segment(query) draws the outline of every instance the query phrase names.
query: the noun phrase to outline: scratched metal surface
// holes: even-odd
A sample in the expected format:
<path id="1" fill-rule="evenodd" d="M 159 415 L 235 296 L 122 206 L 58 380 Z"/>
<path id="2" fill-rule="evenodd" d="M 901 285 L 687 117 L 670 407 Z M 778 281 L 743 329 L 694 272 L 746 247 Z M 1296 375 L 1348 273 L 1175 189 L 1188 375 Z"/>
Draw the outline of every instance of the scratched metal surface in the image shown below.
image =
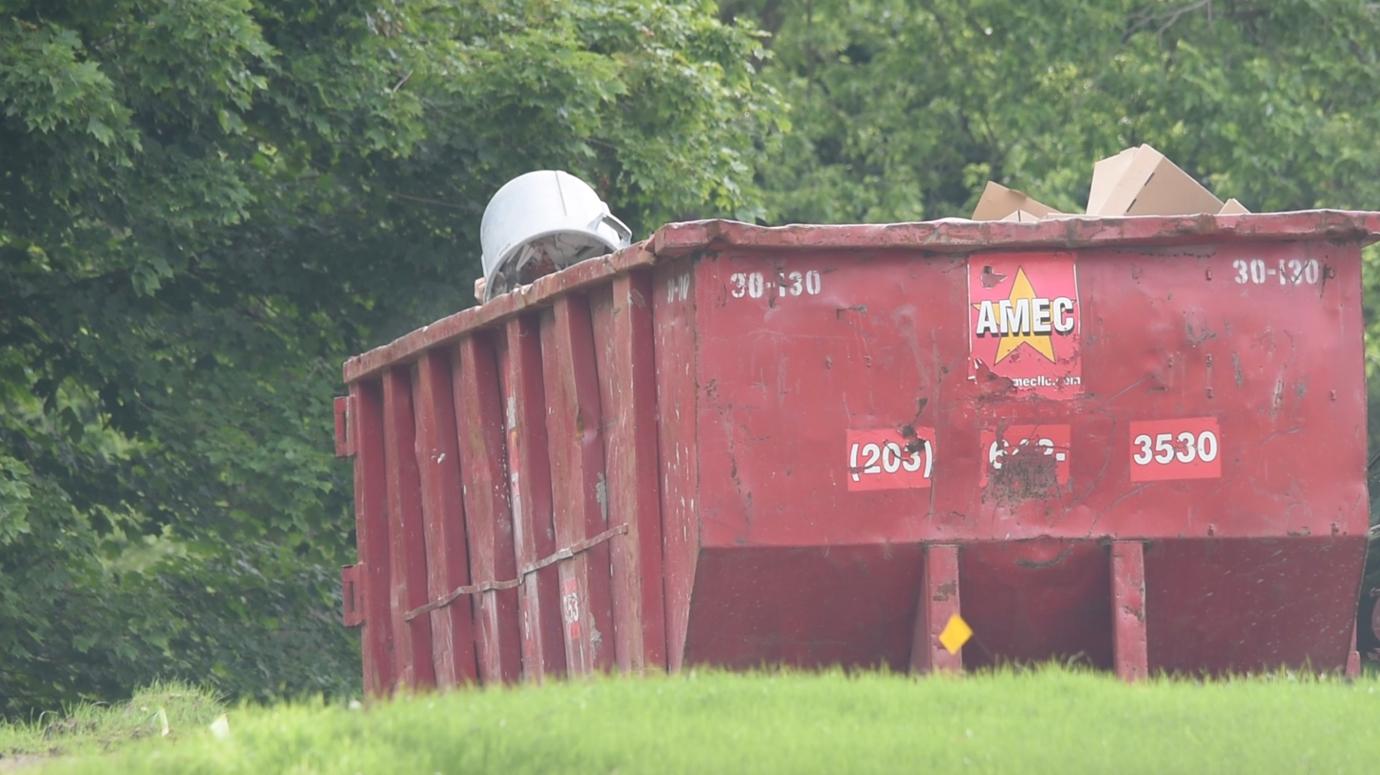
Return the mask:
<path id="1" fill-rule="evenodd" d="M 703 259 L 696 266 L 701 482 L 723 484 L 702 489 L 700 513 L 705 546 L 824 545 L 908 541 L 1012 540 L 1035 537 L 1362 536 L 1368 528 L 1359 246 L 1309 242 L 1227 243 L 1180 247 L 943 256 L 901 251 L 824 252 L 803 256 L 768 250 L 736 249 Z M 1074 335 L 1029 335 L 991 362 L 974 364 L 969 268 L 1000 265 L 998 296 L 1013 294 L 1013 277 L 1057 265 L 1077 285 Z M 1018 380 L 1041 380 L 1040 369 L 1080 384 L 1022 388 Z M 1134 423 L 1166 423 L 1149 433 L 1149 463 Z M 1032 366 L 1032 375 L 1013 378 L 999 371 L 1015 364 Z M 820 278 L 798 295 L 793 275 L 802 273 Z M 1298 263 L 1306 268 L 1283 284 L 1277 273 Z M 1250 275 L 1252 261 L 1269 267 L 1257 283 Z"/>

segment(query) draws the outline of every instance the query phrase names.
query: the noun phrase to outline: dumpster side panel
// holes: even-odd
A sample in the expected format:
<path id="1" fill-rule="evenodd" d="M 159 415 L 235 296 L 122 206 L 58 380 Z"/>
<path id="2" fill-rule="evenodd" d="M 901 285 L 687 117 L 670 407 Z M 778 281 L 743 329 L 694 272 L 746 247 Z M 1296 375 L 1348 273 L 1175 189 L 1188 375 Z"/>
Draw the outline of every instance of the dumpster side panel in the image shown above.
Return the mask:
<path id="1" fill-rule="evenodd" d="M 945 536 L 949 522 L 973 532 L 971 510 L 937 503 L 945 492 L 972 490 L 978 474 L 975 439 L 966 402 L 966 355 L 965 266 L 963 258 L 885 251 L 854 253 L 819 251 L 797 256 L 731 251 L 700 262 L 701 296 L 712 311 L 700 325 L 701 477 L 704 482 L 701 507 L 705 546 L 773 545 L 792 546 L 904 543 Z M 926 448 L 921 438 L 945 422 L 966 432 L 946 434 Z"/>
<path id="2" fill-rule="evenodd" d="M 1322 242 L 1230 243 L 1209 246 L 1090 252 L 1080 262 L 1080 287 L 1086 300 L 1086 412 L 1106 418 L 1080 429 L 1075 418 L 1075 443 L 1093 437 L 1071 453 L 1075 494 L 1082 503 L 1071 524 L 1120 537 L 1362 535 L 1367 526 L 1364 360 L 1359 247 Z M 1202 471 L 1198 460 L 1214 451 L 1221 472 Z M 1088 448 L 1112 450 L 1106 456 L 1083 452 Z"/>
<path id="3" fill-rule="evenodd" d="M 656 266 L 652 291 L 655 373 L 660 471 L 667 665 L 672 670 L 679 670 L 684 659 L 691 599 L 700 542 L 700 522 L 696 508 L 698 477 L 697 401 L 696 364 L 698 360 L 696 317 L 698 285 L 696 271 L 688 261 Z"/>
<path id="4" fill-rule="evenodd" d="M 716 306 L 699 330 L 702 401 L 700 444 L 703 481 L 732 485 L 705 488 L 700 506 L 706 546 L 769 545 L 796 546 L 924 540 L 1014 540 L 1044 536 L 1136 538 L 1359 534 L 1366 528 L 1364 412 L 1358 250 L 1354 244 L 1227 242 L 1208 246 L 945 256 L 880 252 L 844 254 L 816 251 L 789 261 L 779 254 L 728 251 L 702 262 L 700 296 Z M 1044 293 L 1028 278 L 1058 279 L 1057 269 L 1076 279 L 1080 341 L 1028 336 L 997 356 L 1009 360 L 1079 359 L 1078 389 L 1057 400 L 1031 391 L 1048 381 L 1029 377 L 1024 384 L 981 368 L 970 378 L 970 281 L 1010 294 Z"/>
<path id="5" fill-rule="evenodd" d="M 963 545 L 964 604 L 977 620 L 971 663 L 1078 656 L 1103 667 L 1112 662 L 1109 560 L 1098 543 L 1108 540 L 1285 540 L 1310 536 L 1362 537 L 1367 527 L 1359 248 L 1354 244 L 1220 240 L 1210 244 L 936 255 L 892 250 L 781 251 L 728 248 L 698 260 L 695 295 L 704 310 L 697 325 L 700 563 L 691 613 L 687 658 L 711 662 L 705 650 L 751 618 L 731 619 L 739 604 L 722 602 L 723 586 L 742 547 L 835 551 L 845 546 L 951 542 Z M 1222 614 L 1256 639 L 1215 642 L 1218 663 L 1249 665 L 1311 660 L 1319 668 L 1345 664 L 1347 606 L 1290 607 L 1270 597 L 1283 622 L 1307 625 L 1328 646 L 1305 650 L 1296 638 L 1238 614 Z M 1154 593 L 1158 562 L 1145 554 L 1150 666 L 1217 665 L 1205 651 L 1162 651 L 1165 634 L 1155 632 L 1167 593 Z M 1338 585 L 1357 573 L 1348 560 L 1308 587 L 1342 601 L 1353 592 Z M 788 639 L 800 644 L 830 638 L 836 623 L 799 617 Z M 1049 567 L 1024 567 L 1031 546 L 1054 547 Z M 1329 560 L 1303 548 L 1285 551 L 1304 569 Z M 852 578 L 823 568 L 837 594 L 848 596 Z M 1038 540 L 1044 544 L 985 549 L 967 543 Z M 1302 584 L 1283 569 L 1259 583 Z M 973 305 L 978 298 L 996 299 L 985 312 Z M 801 602 L 782 597 L 775 604 L 790 610 Z M 1009 361 L 1034 361 L 1014 371 Z M 759 570 L 772 562 L 754 555 Z"/>

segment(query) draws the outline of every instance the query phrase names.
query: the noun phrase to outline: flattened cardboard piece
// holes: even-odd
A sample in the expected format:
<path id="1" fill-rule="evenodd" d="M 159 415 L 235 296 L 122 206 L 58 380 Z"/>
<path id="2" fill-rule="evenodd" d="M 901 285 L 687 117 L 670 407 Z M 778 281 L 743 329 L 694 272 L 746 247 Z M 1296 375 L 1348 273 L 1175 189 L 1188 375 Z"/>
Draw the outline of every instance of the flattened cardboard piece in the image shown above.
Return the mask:
<path id="1" fill-rule="evenodd" d="M 1147 144 L 1123 152 L 1098 162 L 1095 166 L 1087 214 L 1099 216 L 1141 215 L 1184 215 L 1220 212 L 1224 203 L 1157 150 Z"/>
<path id="2" fill-rule="evenodd" d="M 1037 217 L 1061 214 L 1057 211 L 1033 199 L 1023 192 L 989 181 L 986 185 L 971 218 L 978 221 L 1003 220 L 1020 210 Z"/>
<path id="3" fill-rule="evenodd" d="M 1222 215 L 1229 215 L 1250 214 L 1250 211 L 1235 198 L 1229 198 L 1217 214 Z"/>
<path id="4" fill-rule="evenodd" d="M 1014 212 L 998 220 L 1005 222 L 1011 222 L 1032 223 L 1040 221 L 1040 217 L 1023 209 L 1019 209 Z"/>
<path id="5" fill-rule="evenodd" d="M 1116 186 L 1125 175 L 1138 148 L 1131 147 L 1095 163 L 1086 211 L 1090 215 L 1105 213 L 1108 200 Z"/>

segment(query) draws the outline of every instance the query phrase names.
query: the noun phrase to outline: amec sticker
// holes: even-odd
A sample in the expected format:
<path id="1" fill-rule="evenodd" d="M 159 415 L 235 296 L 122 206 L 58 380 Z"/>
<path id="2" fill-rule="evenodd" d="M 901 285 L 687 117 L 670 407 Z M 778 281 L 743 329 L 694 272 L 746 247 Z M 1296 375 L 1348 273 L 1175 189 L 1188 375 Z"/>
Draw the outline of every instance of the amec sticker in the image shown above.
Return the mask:
<path id="1" fill-rule="evenodd" d="M 1066 398 L 1081 393 L 1080 312 L 1074 256 L 1068 253 L 1014 255 L 975 255 L 969 259 L 968 292 L 970 328 L 970 380 L 985 372 L 1008 379 L 1015 390 L 1048 398 Z"/>

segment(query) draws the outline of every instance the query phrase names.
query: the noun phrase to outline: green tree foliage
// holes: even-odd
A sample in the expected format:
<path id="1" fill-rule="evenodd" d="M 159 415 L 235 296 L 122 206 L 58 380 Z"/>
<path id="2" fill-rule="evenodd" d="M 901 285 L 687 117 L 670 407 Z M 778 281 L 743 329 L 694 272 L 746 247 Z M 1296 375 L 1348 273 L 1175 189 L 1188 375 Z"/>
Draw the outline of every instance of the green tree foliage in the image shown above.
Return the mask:
<path id="1" fill-rule="evenodd" d="M 1212 1 L 1086 0 L 863 0 L 742 0 L 725 5 L 725 15 L 756 15 L 775 35 L 769 78 L 792 103 L 792 132 L 762 171 L 773 220 L 880 221 L 967 215 L 987 178 L 1025 189 L 1047 203 L 1076 212 L 1083 207 L 1093 161 L 1133 144 L 1152 143 L 1223 196 L 1236 196 L 1255 211 L 1374 205 L 1380 201 L 1380 150 L 1371 139 L 1380 121 L 1380 86 L 1373 77 L 1380 53 L 1380 5 L 1349 0 Z"/>
<path id="2" fill-rule="evenodd" d="M 74 699 L 115 697 L 158 675 L 208 682 L 235 696 L 347 690 L 357 685 L 358 650 L 338 619 L 338 566 L 354 557 L 348 467 L 330 458 L 330 403 L 343 357 L 466 303 L 478 269 L 477 226 L 485 201 L 504 180 L 529 169 L 558 166 L 592 181 L 638 229 L 675 216 L 761 212 L 753 186 L 753 160 L 774 131 L 774 98 L 748 64 L 761 50 L 751 26 L 720 23 L 710 5 L 664 2 L 313 0 L 8 0 L 0 4 L 0 572 L 0 714 L 24 713 Z"/>

